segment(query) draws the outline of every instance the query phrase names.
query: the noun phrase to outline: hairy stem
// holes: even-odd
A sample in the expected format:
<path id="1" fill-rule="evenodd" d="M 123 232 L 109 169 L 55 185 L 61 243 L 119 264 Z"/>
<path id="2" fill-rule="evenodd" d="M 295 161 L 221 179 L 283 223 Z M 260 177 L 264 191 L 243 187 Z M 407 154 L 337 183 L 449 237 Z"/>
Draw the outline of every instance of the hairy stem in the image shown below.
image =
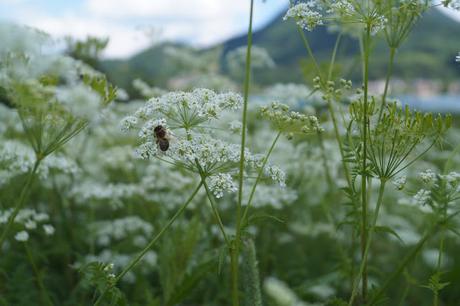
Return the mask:
<path id="1" fill-rule="evenodd" d="M 385 189 L 386 181 L 387 180 L 381 179 L 376 207 L 373 218 L 371 228 L 370 228 L 364 249 L 363 256 L 360 267 L 359 271 L 354 282 L 353 287 L 352 293 L 348 304 L 349 306 L 353 305 L 354 300 L 357 294 L 361 278 L 364 282 L 364 275 L 367 277 L 367 274 L 365 275 L 364 272 L 367 267 L 367 263 L 368 255 L 372 239 L 373 234 L 375 230 L 381 206 L 383 202 L 383 197 Z M 365 286 L 363 282 L 363 287 Z"/>
<path id="2" fill-rule="evenodd" d="M 114 286 L 122 279 L 124 275 L 130 271 L 144 256 L 150 249 L 163 235 L 167 231 L 180 215 L 184 212 L 187 207 L 192 201 L 204 183 L 201 181 L 190 197 L 187 200 L 179 209 L 168 222 L 160 231 L 146 246 L 122 271 L 115 279 L 113 285 Z M 100 305 L 103 299 L 109 288 L 110 287 L 106 287 L 94 304 L 94 306 Z"/>
<path id="3" fill-rule="evenodd" d="M 0 237 L 0 251 L 1 253 L 2 246 L 14 222 L 16 217 L 23 206 L 26 200 L 32 184 L 34 180 L 40 164 L 42 159 L 37 157 L 32 169 L 28 173 L 26 181 L 23 186 L 20 194 L 13 211 L 9 218 L 7 223 Z"/>
<path id="4" fill-rule="evenodd" d="M 245 149 L 246 141 L 247 119 L 247 112 L 249 95 L 251 62 L 252 33 L 253 19 L 254 0 L 250 0 L 250 10 L 248 31 L 245 72 L 244 91 L 242 122 L 241 151 L 240 155 L 239 170 L 238 199 L 236 210 L 236 235 L 234 244 L 231 249 L 231 254 L 232 262 L 231 266 L 232 284 L 232 302 L 233 306 L 239 306 L 238 269 L 239 250 L 240 246 L 241 232 L 241 213 L 243 192 L 244 170 Z"/>
<path id="5" fill-rule="evenodd" d="M 366 35 L 364 45 L 364 94 L 363 109 L 364 113 L 363 128 L 363 151 L 362 164 L 361 187 L 361 202 L 362 208 L 361 215 L 362 213 L 361 236 L 361 249 L 362 261 L 360 271 L 362 279 L 362 298 L 363 304 L 366 304 L 368 283 L 367 276 L 367 261 L 366 248 L 368 239 L 367 212 L 368 208 L 367 185 L 367 144 L 368 120 L 369 122 L 368 113 L 368 93 L 369 71 L 370 41 L 370 23 L 367 24 Z M 352 305 L 353 297 L 353 293 L 349 303 Z"/>

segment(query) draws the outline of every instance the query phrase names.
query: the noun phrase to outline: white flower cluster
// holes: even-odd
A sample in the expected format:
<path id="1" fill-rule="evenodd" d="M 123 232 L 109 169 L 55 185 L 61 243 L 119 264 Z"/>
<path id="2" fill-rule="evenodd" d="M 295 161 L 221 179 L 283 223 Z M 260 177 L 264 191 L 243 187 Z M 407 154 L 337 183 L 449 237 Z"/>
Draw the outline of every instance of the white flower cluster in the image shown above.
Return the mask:
<path id="1" fill-rule="evenodd" d="M 436 173 L 431 170 L 432 169 L 428 169 L 420 173 L 419 174 L 419 178 L 426 184 L 428 184 L 432 182 L 436 179 Z"/>
<path id="2" fill-rule="evenodd" d="M 0 139 L 2 143 L 2 147 L 0 147 L 0 186 L 1 186 L 9 182 L 12 178 L 30 171 L 33 166 L 35 159 L 33 151 L 22 143 L 17 141 Z M 43 161 L 38 170 L 38 174 L 41 179 L 46 179 L 51 171 L 60 173 L 73 174 L 77 173 L 79 169 L 76 163 L 63 155 L 52 155 Z"/>
<path id="3" fill-rule="evenodd" d="M 289 9 L 283 18 L 283 20 L 294 19 L 299 26 L 305 30 L 312 31 L 315 27 L 319 25 L 323 25 L 323 15 L 317 11 L 318 5 L 315 0 L 306 2 L 299 3 L 294 6 L 290 7 Z"/>
<path id="4" fill-rule="evenodd" d="M 397 178 L 392 181 L 393 184 L 397 190 L 401 190 L 404 189 L 405 186 L 407 181 L 407 177 L 406 176 L 402 176 Z"/>
<path id="5" fill-rule="evenodd" d="M 95 76 L 99 74 L 84 64 L 69 57 L 61 55 L 55 52 L 54 41 L 46 34 L 30 28 L 6 23 L 1 23 L 0 28 L 0 37 L 2 37 L 2 44 L 0 51 L 1 72 L 0 77 L 0 86 L 8 91 L 16 92 L 18 84 L 28 87 L 37 94 L 41 90 L 46 90 L 55 97 L 53 101 L 69 114 L 76 117 L 92 121 L 98 118 L 103 101 L 101 96 L 81 80 L 80 75 L 82 73 Z M 37 81 L 46 74 L 52 78 L 60 78 L 63 82 L 55 86 L 47 86 Z M 19 96 L 13 101 L 18 104 L 36 107 L 39 105 L 32 105 Z M 51 101 L 40 101 L 45 104 Z"/>
<path id="6" fill-rule="evenodd" d="M 331 3 L 327 12 L 331 14 L 334 14 L 340 17 L 347 17 L 351 16 L 355 13 L 355 9 L 353 5 L 350 1 L 346 0 L 342 0 L 338 1 L 335 1 Z"/>
<path id="7" fill-rule="evenodd" d="M 29 232 L 37 230 L 41 227 L 44 234 L 49 235 L 53 235 L 55 230 L 53 226 L 45 222 L 49 221 L 49 215 L 45 213 L 38 212 L 33 209 L 21 209 L 13 222 L 16 224 L 18 230 L 15 236 L 15 240 L 23 242 L 29 240 Z M 6 210 L 0 211 L 0 226 L 7 223 L 14 209 L 8 209 Z"/>
<path id="8" fill-rule="evenodd" d="M 128 216 L 123 218 L 106 221 L 99 221 L 89 225 L 91 236 L 95 237 L 98 245 L 103 246 L 107 246 L 111 243 L 128 238 L 132 238 L 133 244 L 142 246 L 146 243 L 146 238 L 150 237 L 153 232 L 153 226 L 137 216 Z"/>
<path id="9" fill-rule="evenodd" d="M 196 89 L 191 92 L 172 92 L 157 98 L 150 99 L 145 106 L 140 108 L 132 115 L 127 117 L 122 120 L 122 128 L 126 131 L 135 127 L 142 121 L 147 121 L 141 129 L 142 130 L 150 129 L 161 122 L 166 125 L 166 120 L 169 120 L 171 128 L 178 128 L 189 129 L 211 120 L 219 118 L 221 113 L 226 110 L 235 110 L 241 107 L 242 103 L 242 97 L 233 92 L 218 94 L 211 90 L 207 89 Z"/>
<path id="10" fill-rule="evenodd" d="M 431 197 L 431 191 L 425 189 L 421 189 L 415 194 L 413 198 L 416 204 L 424 206 L 425 205 L 429 204 Z"/>
<path id="11" fill-rule="evenodd" d="M 231 175 L 227 173 L 219 173 L 217 174 L 209 177 L 209 187 L 213 192 L 216 198 L 222 198 L 225 192 L 227 192 L 232 193 L 237 191 L 237 187 Z"/>
<path id="12" fill-rule="evenodd" d="M 275 127 L 279 131 L 287 134 L 290 139 L 293 135 L 301 133 L 306 134 L 324 130 L 319 126 L 319 121 L 316 116 L 310 115 L 306 115 L 295 111 L 291 111 L 288 105 L 276 102 L 272 102 L 269 106 L 264 106 L 260 108 L 260 113 L 263 118 L 269 120 Z"/>
<path id="13" fill-rule="evenodd" d="M 119 183 L 115 184 L 111 183 L 107 184 L 99 183 L 91 181 L 84 181 L 79 185 L 75 186 L 70 193 L 77 203 L 84 205 L 87 205 L 90 200 L 98 201 L 116 206 L 120 205 L 122 200 L 125 199 L 131 198 L 135 196 L 143 196 L 144 192 L 141 186 L 139 186 L 136 184 L 127 184 Z"/>
<path id="14" fill-rule="evenodd" d="M 256 189 L 252 201 L 252 207 L 257 208 L 269 207 L 273 209 L 282 209 L 297 200 L 298 196 L 296 191 L 288 188 L 274 188 L 270 185 L 259 184 Z M 244 193 L 243 195 L 244 203 L 248 201 L 251 190 L 250 186 L 248 186 L 243 189 Z"/>
<path id="15" fill-rule="evenodd" d="M 376 15 L 372 20 L 371 24 L 370 25 L 370 33 L 375 36 L 377 34 L 387 26 L 388 20 L 385 16 L 381 15 Z"/>
<path id="16" fill-rule="evenodd" d="M 459 55 L 457 55 L 455 59 L 456 59 L 456 62 L 460 62 L 460 53 L 459 51 Z"/>

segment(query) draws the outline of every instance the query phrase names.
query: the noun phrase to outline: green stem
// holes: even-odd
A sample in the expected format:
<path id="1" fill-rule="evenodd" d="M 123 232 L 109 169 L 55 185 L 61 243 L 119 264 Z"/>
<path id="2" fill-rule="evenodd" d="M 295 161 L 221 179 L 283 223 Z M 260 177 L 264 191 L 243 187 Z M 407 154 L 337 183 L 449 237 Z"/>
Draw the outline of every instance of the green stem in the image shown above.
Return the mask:
<path id="1" fill-rule="evenodd" d="M 247 218 L 248 212 L 252 203 L 253 197 L 255 193 L 256 188 L 263 174 L 263 172 L 270 156 L 275 146 L 281 135 L 281 132 L 278 132 L 278 133 L 271 145 L 265 157 L 262 165 L 258 173 L 258 175 L 254 184 L 252 187 L 250 195 L 246 206 L 242 216 L 243 224 L 247 224 Z"/>
<path id="2" fill-rule="evenodd" d="M 202 182 L 205 188 L 206 194 L 211 206 L 212 210 L 222 234 L 224 239 L 226 243 L 229 248 L 231 247 L 231 244 L 227 234 L 218 210 L 214 202 L 214 200 L 212 194 L 206 181 L 206 176 L 203 170 L 198 161 L 197 159 L 196 162 Z"/>
<path id="3" fill-rule="evenodd" d="M 364 274 L 365 270 L 366 272 L 368 255 L 372 239 L 373 233 L 375 230 L 381 206 L 383 202 L 383 197 L 385 189 L 386 181 L 387 180 L 381 179 L 375 213 L 374 214 L 371 227 L 369 231 L 369 234 L 367 238 L 359 271 L 354 282 L 353 287 L 352 293 L 348 304 L 349 306 L 353 305 L 354 300 L 357 294 L 359 286 L 361 279 L 364 281 L 364 276 L 368 276 Z M 363 286 L 364 288 L 364 282 Z M 367 293 L 368 292 L 362 292 Z"/>
<path id="4" fill-rule="evenodd" d="M 332 190 L 334 185 L 327 161 L 326 152 L 322 135 L 322 133 L 323 132 L 319 131 L 317 133 L 319 141 L 322 158 L 323 166 L 328 184 L 330 190 Z"/>
<path id="5" fill-rule="evenodd" d="M 300 26 L 297 26 L 297 29 L 301 37 L 305 47 L 309 55 L 313 61 L 315 68 L 319 77 L 321 77 L 321 70 L 317 61 L 314 55 L 310 45 L 307 39 L 303 30 Z"/>
<path id="6" fill-rule="evenodd" d="M 124 275 L 130 271 L 144 256 L 149 250 L 162 236 L 171 226 L 175 221 L 185 210 L 194 198 L 200 189 L 204 182 L 200 182 L 200 183 L 189 198 L 187 200 L 173 216 L 168 222 L 160 231 L 147 245 L 121 272 L 115 279 L 113 285 L 114 286 L 122 279 Z M 106 287 L 94 304 L 95 306 L 99 305 L 102 301 L 109 288 L 110 287 Z"/>
<path id="7" fill-rule="evenodd" d="M 236 232 L 235 243 L 231 250 L 232 263 L 231 267 L 232 283 L 232 302 L 233 306 L 239 306 L 238 270 L 238 264 L 241 230 L 241 213 L 243 192 L 244 170 L 245 151 L 247 122 L 247 112 L 249 95 L 250 81 L 252 38 L 253 16 L 254 4 L 254 0 L 250 0 L 250 10 L 248 32 L 246 56 L 244 91 L 242 122 L 241 151 L 240 155 L 239 172 L 238 197 L 236 212 Z"/>
<path id="8" fill-rule="evenodd" d="M 383 114 L 383 112 L 386 106 L 387 101 L 387 97 L 389 86 L 389 84 L 393 71 L 395 54 L 396 50 L 393 46 L 392 48 L 391 46 L 390 51 L 389 66 L 386 77 L 384 91 L 382 97 L 382 102 L 381 107 L 379 111 L 379 114 L 378 121 L 380 121 Z"/>
<path id="9" fill-rule="evenodd" d="M 341 160 L 344 173 L 345 177 L 346 178 L 348 187 L 352 190 L 352 182 L 349 169 L 347 163 L 346 163 L 344 146 L 340 135 L 340 132 L 337 119 L 335 114 L 335 110 L 333 106 L 332 102 L 329 98 L 327 101 L 328 109 L 330 114 L 334 129 L 334 133 L 339 147 L 339 149 L 341 156 Z"/>
<path id="10" fill-rule="evenodd" d="M 34 180 L 40 164 L 42 160 L 42 158 L 37 157 L 33 167 L 28 174 L 25 184 L 24 184 L 18 199 L 16 203 L 13 211 L 0 237 L 0 252 L 1 252 L 3 244 L 14 222 L 16 217 L 23 206 L 26 200 L 32 184 Z"/>
<path id="11" fill-rule="evenodd" d="M 361 234 L 361 248 L 362 262 L 360 272 L 362 275 L 362 296 L 363 304 L 366 304 L 368 283 L 367 276 L 367 269 L 366 246 L 368 244 L 367 213 L 368 208 L 367 187 L 367 142 L 368 134 L 367 136 L 368 128 L 368 92 L 369 70 L 370 42 L 370 23 L 367 24 L 366 35 L 364 45 L 364 99 L 363 104 L 364 117 L 363 124 L 363 151 L 362 164 L 361 187 L 362 221 Z M 353 294 L 350 300 L 353 301 Z"/>
<path id="12" fill-rule="evenodd" d="M 48 306 L 53 306 L 53 304 L 46 288 L 41 277 L 40 271 L 39 271 L 37 266 L 36 265 L 29 247 L 27 242 L 24 242 L 24 245 L 28 259 L 32 266 L 40 292 L 45 304 L 50 305 Z"/>
<path id="13" fill-rule="evenodd" d="M 445 239 L 444 230 L 441 230 L 441 236 L 439 248 L 437 264 L 437 268 L 436 269 L 438 273 L 441 271 L 442 259 L 442 257 L 444 249 L 444 241 Z M 435 291 L 434 294 L 433 300 L 433 304 L 434 306 L 438 306 L 439 304 L 439 291 Z"/>
<path id="14" fill-rule="evenodd" d="M 437 226 L 432 227 L 419 241 L 412 251 L 408 254 L 406 256 L 401 262 L 397 268 L 387 279 L 379 290 L 378 289 L 369 302 L 369 306 L 375 305 L 379 300 L 381 296 L 385 293 L 389 286 L 393 283 L 394 279 L 400 275 L 404 270 L 407 265 L 421 250 L 426 242 L 437 229 Z"/>

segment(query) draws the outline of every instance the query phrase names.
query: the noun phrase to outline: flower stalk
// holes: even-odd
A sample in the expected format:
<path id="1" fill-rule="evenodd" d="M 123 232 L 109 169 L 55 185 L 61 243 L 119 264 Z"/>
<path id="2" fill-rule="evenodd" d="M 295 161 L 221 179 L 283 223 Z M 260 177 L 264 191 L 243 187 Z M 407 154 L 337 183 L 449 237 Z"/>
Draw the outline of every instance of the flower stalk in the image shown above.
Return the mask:
<path id="1" fill-rule="evenodd" d="M 23 186 L 19 197 L 17 201 L 13 211 L 0 237 L 0 252 L 3 244 L 6 239 L 11 228 L 14 222 L 16 217 L 21 209 L 24 205 L 36 176 L 38 169 L 40 164 L 43 159 L 37 154 L 35 162 L 32 168 L 28 174 L 26 181 Z"/>
<path id="2" fill-rule="evenodd" d="M 171 226 L 176 220 L 185 210 L 195 197 L 198 192 L 201 188 L 204 182 L 200 182 L 200 183 L 189 198 L 187 200 L 179 209 L 168 222 L 160 231 L 145 247 L 116 277 L 113 283 L 113 287 L 133 268 L 156 243 Z M 94 306 L 99 306 L 106 294 L 110 287 L 106 287 L 93 305 Z"/>
<path id="3" fill-rule="evenodd" d="M 251 71 L 251 58 L 252 36 L 254 0 L 251 0 L 250 5 L 250 11 L 248 31 L 245 72 L 244 92 L 243 101 L 242 127 L 241 138 L 241 149 L 239 167 L 238 198 L 236 210 L 236 229 L 235 242 L 231 249 L 231 264 L 232 286 L 232 302 L 233 306 L 239 306 L 239 278 L 238 273 L 239 253 L 241 237 L 241 223 L 242 219 L 241 216 L 243 192 L 245 150 L 247 126 L 247 113 L 249 94 Z"/>

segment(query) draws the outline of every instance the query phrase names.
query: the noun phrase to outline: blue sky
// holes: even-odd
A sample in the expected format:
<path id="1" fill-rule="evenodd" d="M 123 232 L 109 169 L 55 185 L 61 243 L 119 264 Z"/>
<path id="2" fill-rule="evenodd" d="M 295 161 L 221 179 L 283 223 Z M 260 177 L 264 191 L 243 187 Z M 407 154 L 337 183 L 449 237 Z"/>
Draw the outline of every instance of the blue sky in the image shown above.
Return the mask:
<path id="1" fill-rule="evenodd" d="M 0 0 L 0 19 L 11 21 L 36 27 L 58 37 L 69 35 L 80 38 L 92 35 L 110 37 L 110 42 L 105 54 L 106 57 L 124 57 L 129 56 L 156 42 L 163 40 L 185 41 L 195 46 L 207 46 L 246 31 L 248 19 L 249 0 Z M 255 28 L 261 27 L 286 8 L 288 0 L 256 0 L 255 15 Z"/>

